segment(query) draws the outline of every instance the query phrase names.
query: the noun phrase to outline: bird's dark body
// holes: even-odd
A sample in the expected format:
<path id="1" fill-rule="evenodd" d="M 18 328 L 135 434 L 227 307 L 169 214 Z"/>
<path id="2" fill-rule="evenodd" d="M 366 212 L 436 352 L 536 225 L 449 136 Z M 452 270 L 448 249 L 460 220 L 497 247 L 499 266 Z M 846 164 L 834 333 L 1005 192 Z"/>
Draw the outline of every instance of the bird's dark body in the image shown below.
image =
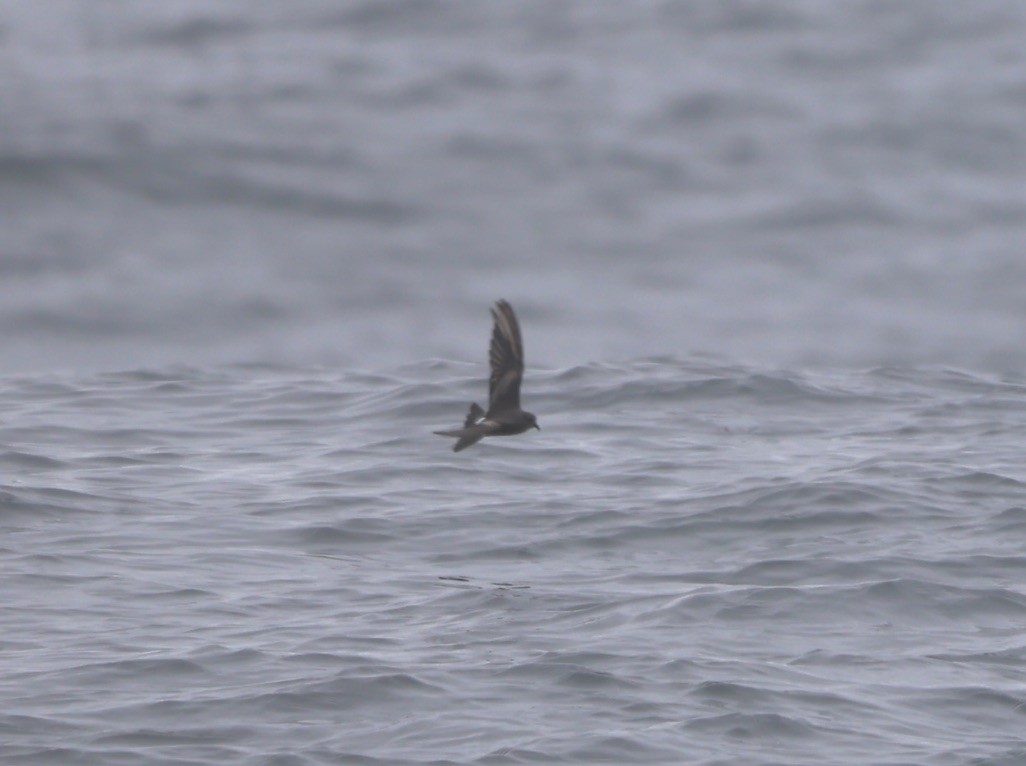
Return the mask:
<path id="1" fill-rule="evenodd" d="M 497 415 L 484 421 L 490 425 L 490 430 L 486 435 L 494 436 L 501 435 L 517 435 L 523 433 L 536 425 L 535 420 L 504 420 L 502 416 Z"/>
<path id="2" fill-rule="evenodd" d="M 512 308 L 508 302 L 500 300 L 492 310 L 494 323 L 489 355 L 491 369 L 489 407 L 487 412 L 474 402 L 471 406 L 462 429 L 434 432 L 440 435 L 458 438 L 453 451 L 460 451 L 487 436 L 518 435 L 531 428 L 540 429 L 534 415 L 521 409 L 519 405 L 519 393 L 524 367 L 522 341 L 518 322 Z"/>

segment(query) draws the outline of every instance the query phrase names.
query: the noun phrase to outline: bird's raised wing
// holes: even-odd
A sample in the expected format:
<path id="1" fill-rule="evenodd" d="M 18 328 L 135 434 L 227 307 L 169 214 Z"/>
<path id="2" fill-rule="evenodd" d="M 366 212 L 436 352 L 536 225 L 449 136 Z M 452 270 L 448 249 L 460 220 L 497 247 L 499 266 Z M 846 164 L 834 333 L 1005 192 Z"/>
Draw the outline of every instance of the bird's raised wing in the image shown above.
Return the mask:
<path id="1" fill-rule="evenodd" d="M 520 388 L 524 367 L 523 347 L 518 322 L 512 307 L 504 300 L 499 300 L 491 311 L 494 322 L 489 357 L 491 371 L 490 380 L 489 414 L 520 407 Z"/>

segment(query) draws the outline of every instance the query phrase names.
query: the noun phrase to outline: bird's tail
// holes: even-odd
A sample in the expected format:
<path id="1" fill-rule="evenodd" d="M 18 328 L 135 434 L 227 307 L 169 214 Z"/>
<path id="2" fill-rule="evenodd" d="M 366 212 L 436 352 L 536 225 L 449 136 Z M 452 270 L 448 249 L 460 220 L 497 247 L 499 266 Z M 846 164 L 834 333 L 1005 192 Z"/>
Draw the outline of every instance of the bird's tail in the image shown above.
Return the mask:
<path id="1" fill-rule="evenodd" d="M 486 428 L 479 426 L 472 426 L 468 428 L 446 431 L 436 431 L 435 434 L 443 436 L 454 437 L 458 439 L 453 449 L 458 452 L 474 444 L 483 438 L 487 432 Z"/>
<path id="2" fill-rule="evenodd" d="M 488 431 L 487 427 L 482 427 L 478 422 L 485 416 L 485 412 L 477 403 L 472 403 L 464 423 L 464 428 L 445 431 L 434 431 L 438 435 L 456 437 L 458 440 L 454 446 L 454 451 L 458 452 L 472 445 L 484 437 Z"/>

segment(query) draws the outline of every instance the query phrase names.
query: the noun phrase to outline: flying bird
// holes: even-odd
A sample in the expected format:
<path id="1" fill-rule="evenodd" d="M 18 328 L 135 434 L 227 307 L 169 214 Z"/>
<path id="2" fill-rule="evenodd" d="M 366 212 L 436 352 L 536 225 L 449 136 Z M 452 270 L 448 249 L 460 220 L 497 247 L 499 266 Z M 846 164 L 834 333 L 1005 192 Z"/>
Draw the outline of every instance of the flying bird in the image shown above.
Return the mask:
<path id="1" fill-rule="evenodd" d="M 462 429 L 433 432 L 439 435 L 458 438 L 453 451 L 461 451 L 487 436 L 514 435 L 522 433 L 531 428 L 540 429 L 535 415 L 520 408 L 520 387 L 524 369 L 523 345 L 518 321 L 511 305 L 504 300 L 499 300 L 491 311 L 494 323 L 489 354 L 491 372 L 489 382 L 489 405 L 486 413 L 477 403 L 472 403 Z"/>

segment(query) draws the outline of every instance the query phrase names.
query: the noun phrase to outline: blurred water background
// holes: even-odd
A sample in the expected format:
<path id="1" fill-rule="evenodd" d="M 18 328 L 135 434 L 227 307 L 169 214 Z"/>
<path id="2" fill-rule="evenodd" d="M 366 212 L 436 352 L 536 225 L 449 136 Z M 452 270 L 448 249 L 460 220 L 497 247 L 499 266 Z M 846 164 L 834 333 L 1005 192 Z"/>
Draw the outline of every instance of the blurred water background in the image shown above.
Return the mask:
<path id="1" fill-rule="evenodd" d="M 1026 762 L 1026 474 L 1022 462 L 1026 385 L 1026 46 L 1026 6 L 1016 2 L 671 0 L 604 1 L 316 0 L 256 4 L 224 0 L 6 0 L 0 7 L 0 555 L 0 756 L 9 764 L 903 764 L 1017 766 Z M 502 296 L 519 310 L 529 359 L 523 399 L 545 430 L 455 454 L 430 430 L 459 423 L 470 400 L 483 400 L 489 304 Z"/>

